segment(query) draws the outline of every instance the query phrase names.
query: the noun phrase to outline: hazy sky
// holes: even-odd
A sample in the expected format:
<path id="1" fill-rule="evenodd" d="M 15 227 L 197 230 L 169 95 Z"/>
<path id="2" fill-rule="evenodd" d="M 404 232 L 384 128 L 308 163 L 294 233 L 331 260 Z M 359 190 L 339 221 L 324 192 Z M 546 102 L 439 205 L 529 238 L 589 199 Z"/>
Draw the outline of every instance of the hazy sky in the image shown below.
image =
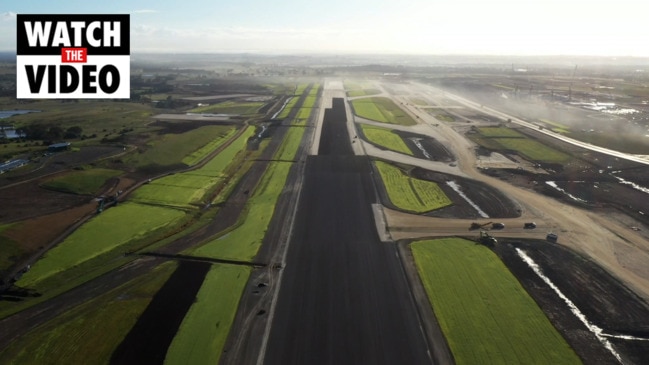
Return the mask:
<path id="1" fill-rule="evenodd" d="M 85 0 L 3 0 L 0 4 L 0 50 L 15 51 L 16 23 L 14 14 L 57 13 L 131 13 L 131 52 L 235 52 L 242 51 L 283 53 L 296 52 L 345 52 L 368 53 L 539 55 L 582 55 L 649 56 L 649 23 L 646 19 L 649 2 L 638 0 L 407 0 L 402 1 L 362 0 L 226 0 L 134 0 L 118 0 L 98 2 Z"/>

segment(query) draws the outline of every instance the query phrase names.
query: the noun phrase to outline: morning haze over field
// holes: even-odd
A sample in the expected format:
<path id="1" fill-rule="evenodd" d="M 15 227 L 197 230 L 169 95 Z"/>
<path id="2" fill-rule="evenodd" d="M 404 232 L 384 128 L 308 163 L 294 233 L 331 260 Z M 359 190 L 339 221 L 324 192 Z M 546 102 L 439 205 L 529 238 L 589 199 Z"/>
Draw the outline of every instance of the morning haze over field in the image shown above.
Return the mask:
<path id="1" fill-rule="evenodd" d="M 380 1 L 114 1 L 109 4 L 73 1 L 4 1 L 0 7 L 0 360 L 5 364 L 649 364 L 649 51 L 644 45 L 649 36 L 641 1 L 522 0 Z M 17 99 L 16 14 L 69 14 L 117 13 L 130 15 L 130 96 L 119 99 Z"/>

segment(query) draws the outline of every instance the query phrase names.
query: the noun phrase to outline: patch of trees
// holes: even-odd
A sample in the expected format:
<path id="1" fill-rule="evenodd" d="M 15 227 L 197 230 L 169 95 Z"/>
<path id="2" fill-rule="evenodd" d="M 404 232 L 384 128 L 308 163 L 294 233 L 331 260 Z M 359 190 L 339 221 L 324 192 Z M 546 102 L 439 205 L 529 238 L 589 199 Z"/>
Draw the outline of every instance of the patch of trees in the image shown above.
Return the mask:
<path id="1" fill-rule="evenodd" d="M 76 139 L 83 138 L 83 129 L 78 126 L 73 126 L 66 129 L 65 130 L 58 125 L 52 124 L 45 124 L 38 123 L 18 128 L 17 132 L 25 136 L 24 139 L 29 140 L 42 140 L 44 145 L 53 143 L 63 139 Z"/>

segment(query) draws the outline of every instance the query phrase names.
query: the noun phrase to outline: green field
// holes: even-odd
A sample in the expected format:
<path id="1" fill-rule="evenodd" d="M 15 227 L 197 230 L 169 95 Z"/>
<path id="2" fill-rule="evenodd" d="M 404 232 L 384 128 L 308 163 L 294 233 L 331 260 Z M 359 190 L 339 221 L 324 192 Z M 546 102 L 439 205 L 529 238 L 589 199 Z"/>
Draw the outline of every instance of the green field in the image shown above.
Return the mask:
<path id="1" fill-rule="evenodd" d="M 131 198 L 134 201 L 144 203 L 189 208 L 194 204 L 199 203 L 207 191 L 216 185 L 221 180 L 216 177 L 194 174 L 188 172 L 169 176 L 155 180 L 148 184 L 142 186 L 135 191 Z"/>
<path id="2" fill-rule="evenodd" d="M 278 149 L 275 156 L 279 160 L 294 160 L 300 143 L 304 133 L 304 128 L 298 128 L 294 127 L 289 129 L 285 136 L 284 140 Z"/>
<path id="3" fill-rule="evenodd" d="M 415 179 L 410 177 L 405 174 L 397 167 L 381 161 L 376 161 L 375 164 L 378 169 L 385 186 L 389 199 L 397 208 L 417 213 L 421 213 L 439 209 L 452 204 L 452 202 L 435 182 Z"/>
<path id="4" fill-rule="evenodd" d="M 356 97 L 365 96 L 376 95 L 381 93 L 381 90 L 377 89 L 362 89 L 358 90 L 352 90 L 347 92 L 348 97 Z"/>
<path id="5" fill-rule="evenodd" d="M 526 138 L 524 135 L 513 129 L 505 127 L 482 127 L 477 129 L 482 136 L 487 137 L 496 138 L 494 137 L 515 138 Z"/>
<path id="6" fill-rule="evenodd" d="M 20 337 L 0 352 L 3 364 L 24 364 L 28 365 L 53 364 L 108 364 L 113 352 L 132 328 L 155 294 L 176 268 L 176 262 L 166 262 L 149 272 L 113 290 L 65 312 L 61 315 Z"/>
<path id="7" fill-rule="evenodd" d="M 145 149 L 138 150 L 138 153 L 130 155 L 125 162 L 131 166 L 151 168 L 157 166 L 190 165 L 197 158 L 199 159 L 205 156 L 207 151 L 202 149 L 214 143 L 214 141 L 222 141 L 227 137 L 232 135 L 233 126 L 203 126 L 181 134 L 166 134 L 160 137 L 155 138 L 146 145 Z M 190 157 L 193 153 L 198 153 L 194 159 Z"/>
<path id="8" fill-rule="evenodd" d="M 94 195 L 98 193 L 101 187 L 105 184 L 108 179 L 122 174 L 122 171 L 98 168 L 86 170 L 76 170 L 62 176 L 50 180 L 41 185 L 46 188 L 59 191 L 76 194 L 81 194 Z"/>
<path id="9" fill-rule="evenodd" d="M 516 152 L 523 157 L 532 161 L 550 163 L 564 163 L 572 159 L 569 155 L 547 146 L 535 140 L 531 139 L 517 131 L 506 127 L 486 127 L 482 128 L 478 128 L 479 135 L 470 135 L 472 140 L 484 147 L 495 150 L 507 150 Z"/>
<path id="10" fill-rule="evenodd" d="M 360 117 L 385 123 L 398 124 L 408 126 L 417 124 L 417 123 L 403 110 L 390 99 L 382 97 L 372 97 L 368 98 L 358 99 L 351 101 L 356 115 Z"/>
<path id="11" fill-rule="evenodd" d="M 367 125 L 361 124 L 361 126 L 363 133 L 369 142 L 393 151 L 409 155 L 413 155 L 412 151 L 408 147 L 401 137 L 395 133 L 387 129 L 369 126 Z"/>
<path id="12" fill-rule="evenodd" d="M 181 162 L 189 166 L 192 166 L 203 160 L 208 155 L 230 139 L 237 132 L 237 128 L 232 128 L 225 133 L 220 135 L 200 148 L 183 158 Z"/>
<path id="13" fill-rule="evenodd" d="M 534 301 L 498 257 L 486 247 L 460 238 L 414 242 L 411 247 L 419 274 L 437 318 L 457 364 L 581 364 L 580 360 Z"/>
<path id="14" fill-rule="evenodd" d="M 150 233 L 161 230 L 179 220 L 186 214 L 174 209 L 131 203 L 126 202 L 107 210 L 81 226 L 62 242 L 46 253 L 44 257 L 37 261 L 32 267 L 16 284 L 22 287 L 30 287 L 47 278 L 71 268 L 95 257 L 124 245 L 132 241 L 140 239 Z"/>
<path id="15" fill-rule="evenodd" d="M 552 163 L 563 163 L 568 161 L 571 157 L 567 154 L 563 153 L 534 140 L 526 139 L 504 138 L 497 138 L 496 141 L 505 149 L 516 151 L 524 157 L 533 161 Z"/>
<path id="16" fill-rule="evenodd" d="M 250 199 L 242 216 L 242 223 L 234 229 L 196 249 L 190 250 L 190 254 L 197 256 L 246 261 L 252 260 L 256 254 L 264 237 L 274 211 L 277 200 L 284 187 L 292 163 L 282 162 L 271 162 L 253 196 Z"/>
<path id="17" fill-rule="evenodd" d="M 228 114 L 245 115 L 252 115 L 257 114 L 260 108 L 264 106 L 265 102 L 250 102 L 228 101 L 197 107 L 187 111 L 194 113 Z"/>
<path id="18" fill-rule="evenodd" d="M 166 365 L 181 364 L 218 364 L 223 348 L 236 313 L 239 301 L 251 271 L 250 267 L 214 264 L 208 273 L 197 295 L 196 300 L 186 315 L 168 350 L 165 361 Z"/>
<path id="19" fill-rule="evenodd" d="M 137 202 L 176 207 L 191 208 L 193 204 L 200 203 L 206 193 L 225 178 L 224 173 L 227 167 L 235 160 L 235 156 L 245 148 L 247 141 L 254 133 L 254 127 L 249 127 L 238 139 L 234 141 L 226 148 L 200 168 L 195 170 L 176 174 L 157 179 L 148 184 L 142 186 L 133 193 L 132 199 Z"/>

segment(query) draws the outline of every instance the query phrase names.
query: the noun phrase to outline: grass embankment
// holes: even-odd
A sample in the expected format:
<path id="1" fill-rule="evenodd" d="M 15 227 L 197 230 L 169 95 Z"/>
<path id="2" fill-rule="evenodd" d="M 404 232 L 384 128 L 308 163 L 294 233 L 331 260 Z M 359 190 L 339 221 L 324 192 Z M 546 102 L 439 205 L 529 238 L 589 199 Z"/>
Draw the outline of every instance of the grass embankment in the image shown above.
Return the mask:
<path id="1" fill-rule="evenodd" d="M 190 110 L 187 112 L 198 113 L 225 114 L 252 115 L 257 114 L 259 110 L 266 103 L 260 102 L 249 102 L 229 101 L 225 101 L 215 104 L 213 104 L 197 107 Z"/>
<path id="2" fill-rule="evenodd" d="M 127 243 L 142 239 L 150 233 L 164 229 L 185 216 L 184 212 L 174 209 L 131 203 L 123 203 L 118 206 L 112 208 L 93 218 L 70 235 L 61 243 L 46 253 L 46 255 L 34 264 L 30 270 L 17 282 L 18 286 L 31 288 L 37 286 L 42 281 L 52 276 L 65 271 L 102 254 L 121 247 L 126 251 L 129 247 Z"/>
<path id="3" fill-rule="evenodd" d="M 415 125 L 416 121 L 390 99 L 383 97 L 372 97 L 368 98 L 358 99 L 351 101 L 356 115 L 360 117 L 385 123 L 398 124 L 408 126 Z"/>
<path id="4" fill-rule="evenodd" d="M 144 185 L 134 192 L 132 199 L 139 202 L 177 207 L 189 208 L 202 201 L 203 197 L 220 182 L 225 179 L 223 173 L 228 165 L 234 161 L 236 155 L 245 148 L 247 141 L 254 133 L 254 127 L 249 127 L 244 133 L 220 153 L 202 167 L 192 171 L 172 175 L 159 179 L 155 180 L 148 184 Z"/>
<path id="5" fill-rule="evenodd" d="M 400 209 L 417 213 L 421 213 L 439 209 L 452 204 L 452 202 L 435 182 L 428 181 L 411 178 L 405 174 L 397 167 L 381 161 L 376 161 L 375 164 L 378 169 L 385 186 L 389 198 L 393 205 Z"/>
<path id="6" fill-rule="evenodd" d="M 220 357 L 237 309 L 241 294 L 247 282 L 250 272 L 250 267 L 214 264 L 197 296 L 197 302 L 191 307 L 169 349 L 165 364 L 201 363 L 218 363 Z M 217 238 L 196 249 L 190 250 L 191 255 L 240 260 L 252 260 L 259 249 L 275 209 L 276 202 L 284 188 L 292 163 L 282 162 L 271 162 L 253 195 L 248 202 L 240 221 L 236 227 Z M 304 128 L 290 128 L 282 144 L 274 156 L 278 160 L 294 160 L 304 132 Z"/>
<path id="7" fill-rule="evenodd" d="M 189 251 L 191 255 L 246 261 L 252 260 L 256 254 L 261 244 L 275 209 L 275 205 L 285 185 L 292 162 L 271 162 L 249 201 L 237 227 L 200 247 Z M 291 128 L 286 135 L 284 140 L 275 155 L 276 160 L 285 161 L 294 159 L 304 132 L 304 128 Z"/>
<path id="8" fill-rule="evenodd" d="M 312 113 L 314 109 L 315 103 L 317 99 L 317 95 L 320 89 L 320 84 L 315 83 L 312 87 L 308 95 L 305 99 L 301 107 L 298 111 L 294 119 L 294 125 L 305 125 Z"/>
<path id="9" fill-rule="evenodd" d="M 203 126 L 184 133 L 172 133 L 166 134 L 154 139 L 147 144 L 146 149 L 128 157 L 125 162 L 129 165 L 141 168 L 153 168 L 156 166 L 163 166 L 184 165 L 189 166 L 195 164 L 221 144 L 228 140 L 236 131 L 233 126 Z"/>
<path id="10" fill-rule="evenodd" d="M 197 295 L 196 300 L 186 315 L 167 352 L 165 364 L 218 364 L 230 328 L 235 316 L 239 301 L 251 271 L 250 267 L 214 264 L 208 273 Z"/>
<path id="11" fill-rule="evenodd" d="M 208 156 L 211 152 L 215 150 L 230 139 L 237 132 L 237 128 L 231 128 L 224 133 L 222 132 L 215 138 L 200 148 L 191 153 L 180 161 L 188 166 L 192 166 L 198 163 Z"/>
<path id="12" fill-rule="evenodd" d="M 79 194 L 94 195 L 98 193 L 101 187 L 105 184 L 108 179 L 122 174 L 122 171 L 98 168 L 86 170 L 76 170 L 62 176 L 50 180 L 41 185 L 44 187 L 50 189 L 68 193 Z"/>
<path id="13" fill-rule="evenodd" d="M 549 126 L 551 130 L 557 133 L 564 134 L 570 134 L 571 132 L 570 127 L 560 123 L 545 119 L 540 119 L 541 122 Z"/>
<path id="14" fill-rule="evenodd" d="M 376 145 L 387 149 L 393 151 L 409 155 L 414 155 L 410 149 L 399 135 L 390 130 L 361 124 L 362 132 L 368 141 Z"/>
<path id="15" fill-rule="evenodd" d="M 273 214 L 277 200 L 282 191 L 292 163 L 282 162 L 271 162 L 254 194 L 250 199 L 243 214 L 242 223 L 231 231 L 215 239 L 196 249 L 190 250 L 190 254 L 197 256 L 236 260 L 249 261 L 253 259 L 261 244 Z"/>
<path id="16" fill-rule="evenodd" d="M 503 151 L 503 152 L 512 151 L 531 161 L 549 163 L 564 163 L 572 159 L 569 155 L 547 146 L 516 131 L 505 127 L 486 127 L 477 129 L 479 136 L 474 135 L 470 135 L 473 140 L 484 147 L 489 149 Z"/>
<path id="17" fill-rule="evenodd" d="M 150 272 L 66 312 L 14 341 L 0 353 L 4 364 L 108 364 L 111 355 L 136 322 L 155 294 L 170 276 L 178 265 L 174 262 L 165 262 Z"/>
<path id="18" fill-rule="evenodd" d="M 542 311 L 498 257 L 486 247 L 464 239 L 450 238 L 416 242 L 411 245 L 417 268 L 435 313 L 455 359 L 458 364 L 580 364 L 579 358 L 556 330 Z"/>

